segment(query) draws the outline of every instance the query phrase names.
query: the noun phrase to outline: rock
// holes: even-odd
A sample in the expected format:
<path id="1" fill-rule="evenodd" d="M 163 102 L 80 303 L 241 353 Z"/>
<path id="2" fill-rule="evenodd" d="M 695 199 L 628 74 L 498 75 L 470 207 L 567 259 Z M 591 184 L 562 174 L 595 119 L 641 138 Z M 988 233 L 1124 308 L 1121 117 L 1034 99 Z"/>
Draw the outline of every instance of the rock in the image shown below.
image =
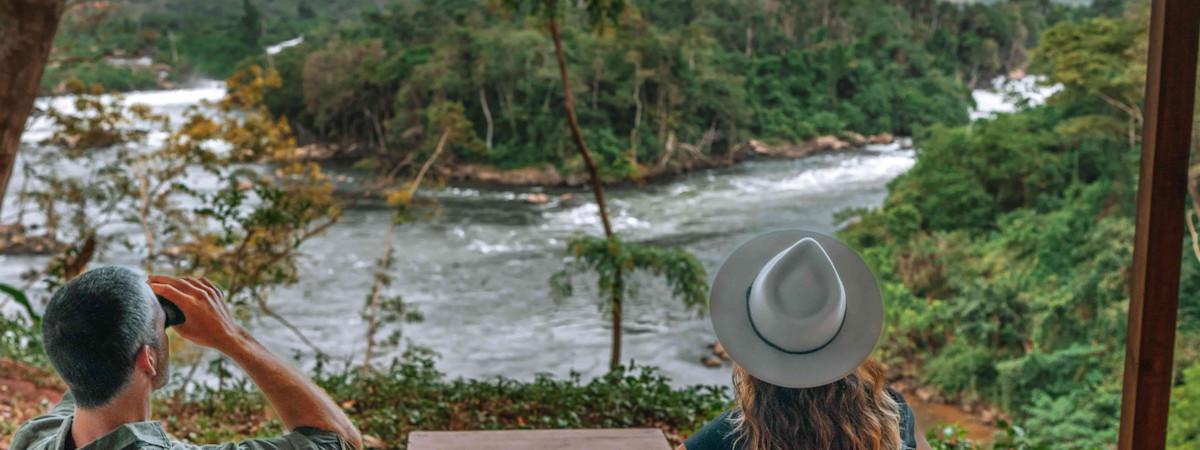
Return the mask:
<path id="1" fill-rule="evenodd" d="M 575 195 L 571 193 L 565 193 L 561 195 L 560 195 L 558 199 L 561 202 L 567 202 L 571 201 L 575 199 Z"/>
<path id="2" fill-rule="evenodd" d="M 0 225 L 0 254 L 33 255 L 40 255 L 57 253 L 65 248 L 66 244 L 48 235 L 33 235 L 20 224 Z"/>
<path id="3" fill-rule="evenodd" d="M 560 185 L 572 181 L 564 178 L 553 166 L 547 165 L 540 167 L 528 167 L 510 170 L 502 170 L 489 165 L 473 164 L 463 164 L 451 168 L 448 174 L 451 178 L 457 179 L 468 180 L 505 185 Z"/>
<path id="4" fill-rule="evenodd" d="M 893 143 L 895 139 L 893 135 L 887 132 L 883 132 L 869 137 L 865 140 L 867 144 L 876 145 L 885 145 Z"/>
<path id="5" fill-rule="evenodd" d="M 850 132 L 845 132 L 844 135 L 846 139 L 852 144 L 856 146 L 860 146 L 867 143 L 867 138 L 860 134 L 852 131 Z"/>
<path id="6" fill-rule="evenodd" d="M 701 359 L 701 362 L 707 367 L 718 367 L 722 365 L 721 359 L 715 356 L 706 356 Z"/>
<path id="7" fill-rule="evenodd" d="M 1022 69 L 1018 68 L 1013 70 L 1008 73 L 1008 78 L 1011 80 L 1015 80 L 1023 78 L 1026 76 L 1026 72 Z"/>
<path id="8" fill-rule="evenodd" d="M 549 203 L 551 199 L 547 194 L 541 193 L 531 193 L 526 196 L 526 201 L 530 203 L 537 204 L 542 204 Z"/>
<path id="9" fill-rule="evenodd" d="M 987 424 L 995 424 L 1000 415 L 999 409 L 992 407 L 981 408 L 979 415 L 980 420 Z"/>
<path id="10" fill-rule="evenodd" d="M 295 160 L 325 160 L 330 158 L 336 153 L 336 149 L 332 146 L 316 144 L 311 144 L 296 148 L 291 156 Z"/>
<path id="11" fill-rule="evenodd" d="M 933 396 L 933 392 L 928 389 L 924 388 L 919 388 L 915 390 L 915 394 L 921 401 L 925 402 L 929 402 Z"/>
<path id="12" fill-rule="evenodd" d="M 761 154 L 772 154 L 772 148 L 768 145 L 761 141 L 751 139 L 748 144 L 753 152 Z"/>
<path id="13" fill-rule="evenodd" d="M 773 145 L 756 140 L 750 140 L 746 145 L 755 153 L 774 157 L 789 158 L 803 158 L 822 151 L 836 151 L 849 148 L 853 145 L 859 145 L 866 142 L 866 138 L 856 133 L 846 133 L 855 144 L 833 135 L 820 136 L 801 143 L 788 143 Z"/>
<path id="14" fill-rule="evenodd" d="M 831 150 L 841 150 L 851 146 L 849 143 L 833 135 L 824 135 L 822 136 L 818 136 L 813 142 L 815 149 L 820 151 Z"/>

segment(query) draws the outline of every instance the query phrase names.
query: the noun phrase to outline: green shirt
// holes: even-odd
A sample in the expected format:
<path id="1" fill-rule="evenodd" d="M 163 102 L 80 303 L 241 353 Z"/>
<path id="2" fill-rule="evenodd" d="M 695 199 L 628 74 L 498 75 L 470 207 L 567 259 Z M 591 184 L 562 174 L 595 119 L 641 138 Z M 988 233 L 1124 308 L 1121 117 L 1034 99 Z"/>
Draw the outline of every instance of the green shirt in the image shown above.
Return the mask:
<path id="1" fill-rule="evenodd" d="M 173 440 L 156 420 L 125 424 L 78 450 L 122 450 L 145 449 L 180 450 L 345 450 L 350 448 L 341 437 L 333 433 L 311 428 L 300 428 L 278 437 L 265 439 L 252 439 L 239 442 L 211 445 L 196 445 Z M 10 450 L 65 450 L 69 441 L 75 406 L 73 396 L 68 392 L 51 411 L 24 424 L 13 437 Z"/>

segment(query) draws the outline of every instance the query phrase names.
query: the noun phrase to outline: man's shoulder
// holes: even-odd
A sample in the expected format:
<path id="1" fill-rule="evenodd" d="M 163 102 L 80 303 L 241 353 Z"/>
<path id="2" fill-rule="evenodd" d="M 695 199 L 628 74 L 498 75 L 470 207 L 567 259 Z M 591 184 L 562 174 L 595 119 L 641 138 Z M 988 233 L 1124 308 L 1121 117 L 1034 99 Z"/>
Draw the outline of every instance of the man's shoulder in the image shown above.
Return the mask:
<path id="1" fill-rule="evenodd" d="M 198 445 L 175 440 L 171 440 L 170 450 L 345 450 L 350 448 L 340 436 L 334 433 L 314 428 L 302 427 L 295 430 L 276 437 L 250 439 L 222 444 Z"/>
<path id="2" fill-rule="evenodd" d="M 9 450 L 39 450 L 50 449 L 64 423 L 70 420 L 70 416 L 65 416 L 53 414 L 47 414 L 32 419 L 21 425 L 13 436 Z"/>

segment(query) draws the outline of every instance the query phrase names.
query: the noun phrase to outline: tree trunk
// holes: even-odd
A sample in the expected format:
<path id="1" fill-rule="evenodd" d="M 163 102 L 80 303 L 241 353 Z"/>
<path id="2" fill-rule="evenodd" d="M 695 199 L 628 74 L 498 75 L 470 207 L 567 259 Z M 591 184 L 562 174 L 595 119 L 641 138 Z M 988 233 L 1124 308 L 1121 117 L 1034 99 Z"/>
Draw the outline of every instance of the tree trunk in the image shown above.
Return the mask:
<path id="1" fill-rule="evenodd" d="M 366 332 L 366 346 L 362 368 L 363 376 L 370 374 L 375 342 L 375 335 L 378 330 L 379 324 L 378 318 L 381 307 L 384 286 L 381 277 L 377 277 L 372 288 L 368 310 L 368 320 Z M 384 253 L 380 262 L 379 272 L 385 272 L 390 266 L 393 249 L 393 238 L 395 223 L 394 219 L 388 223 L 384 241 Z"/>
<path id="2" fill-rule="evenodd" d="M 479 90 L 479 95 L 481 106 L 486 122 L 486 148 L 491 151 L 493 144 L 493 120 L 487 98 L 485 89 L 481 86 Z"/>
<path id="3" fill-rule="evenodd" d="M 622 331 L 621 327 L 622 319 L 622 310 L 623 274 L 619 265 L 614 275 L 613 291 L 611 297 L 611 319 L 612 323 L 610 363 L 610 370 L 614 370 L 620 365 L 622 341 Z"/>
<path id="4" fill-rule="evenodd" d="M 0 206 L 2 206 L 5 191 L 13 171 L 23 129 L 32 108 L 57 28 L 64 10 L 64 0 L 6 0 L 0 3 L 0 62 L 0 137 Z"/>
<path id="5" fill-rule="evenodd" d="M 597 167 L 585 142 L 580 129 L 575 112 L 573 96 L 569 86 L 569 77 L 558 24 L 554 14 L 556 0 L 546 0 L 546 5 L 550 13 L 548 21 L 558 63 L 564 96 L 564 105 L 567 115 L 567 119 L 574 142 L 586 165 L 606 237 L 612 238 L 613 234 L 603 190 Z"/>
<path id="6" fill-rule="evenodd" d="M 634 124 L 630 134 L 630 161 L 635 169 L 638 167 L 638 159 L 637 155 L 638 141 L 638 132 L 641 124 L 642 108 L 642 102 L 640 96 L 642 80 L 637 74 L 640 70 L 640 63 L 635 66 L 635 83 L 633 97 L 635 104 Z"/>
<path id="7" fill-rule="evenodd" d="M 745 50 L 744 48 L 745 56 L 748 58 L 752 57 L 753 53 L 753 29 L 751 25 L 747 25 L 746 29 L 745 44 Z"/>
<path id="8" fill-rule="evenodd" d="M 410 186 L 410 196 L 415 195 L 415 193 L 427 172 L 443 151 L 451 132 L 451 128 L 447 127 L 442 133 L 436 146 L 435 151 L 430 157 L 422 166 Z"/>
<path id="9" fill-rule="evenodd" d="M 564 106 L 566 110 L 568 122 L 573 139 L 586 165 L 605 234 L 610 243 L 615 240 L 609 217 L 602 184 L 599 176 L 597 167 L 582 135 L 575 112 L 574 101 L 569 85 L 569 77 L 558 24 L 555 15 L 555 0 L 545 0 L 548 13 L 548 24 L 555 49 L 556 58 L 559 66 L 564 98 Z M 614 272 L 614 288 L 612 292 L 612 351 L 610 361 L 610 369 L 614 369 L 619 365 L 621 346 L 621 304 L 623 288 L 622 279 L 622 270 L 619 265 Z"/>
<path id="10" fill-rule="evenodd" d="M 375 344 L 375 335 L 378 330 L 379 324 L 378 318 L 382 303 L 382 292 L 385 287 L 382 276 L 378 276 L 373 286 L 368 307 L 366 337 L 366 348 L 361 372 L 365 375 L 370 372 Z M 410 199 L 414 196 L 428 170 L 442 153 L 447 141 L 451 134 L 451 128 L 446 128 L 439 139 L 435 151 L 423 165 L 410 185 L 408 194 Z M 392 266 L 393 238 L 396 221 L 392 220 L 388 224 L 384 241 L 384 253 L 381 259 L 378 272 L 382 275 Z"/>

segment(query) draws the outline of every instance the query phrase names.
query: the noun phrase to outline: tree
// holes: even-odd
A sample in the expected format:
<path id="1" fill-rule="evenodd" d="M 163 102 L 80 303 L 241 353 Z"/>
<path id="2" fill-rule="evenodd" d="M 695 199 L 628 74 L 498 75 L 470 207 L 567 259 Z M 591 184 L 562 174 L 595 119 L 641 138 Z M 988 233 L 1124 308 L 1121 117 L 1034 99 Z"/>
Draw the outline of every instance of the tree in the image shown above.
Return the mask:
<path id="1" fill-rule="evenodd" d="M 1034 68 L 1047 72 L 1050 81 L 1064 85 L 1064 99 L 1096 98 L 1118 111 L 1126 120 L 1129 147 L 1136 145 L 1143 119 L 1141 107 L 1145 74 L 1145 20 L 1133 20 L 1099 17 L 1076 22 L 1065 22 L 1046 31 L 1041 38 L 1041 44 L 1034 53 Z"/>
<path id="2" fill-rule="evenodd" d="M 312 19 L 316 17 L 316 13 L 311 6 L 306 0 L 301 0 L 297 6 L 297 13 L 300 18 L 305 20 Z"/>
<path id="3" fill-rule="evenodd" d="M 425 133 L 429 136 L 418 151 L 430 154 L 406 187 L 386 189 L 387 203 L 395 209 L 391 220 L 388 224 L 383 244 L 384 252 L 377 264 L 375 280 L 367 299 L 363 316 L 366 323 L 366 346 L 362 368 L 364 373 L 370 372 L 376 346 L 384 344 L 395 346 L 401 337 L 400 330 L 391 333 L 385 341 L 377 341 L 376 336 L 383 322 L 414 322 L 423 320 L 422 315 L 399 296 L 385 297 L 384 292 L 394 281 L 387 272 L 394 262 L 393 238 L 395 227 L 412 219 L 416 210 L 422 204 L 414 197 L 430 169 L 438 160 L 448 146 L 456 146 L 471 150 L 477 150 L 483 145 L 475 134 L 471 122 L 465 115 L 463 106 L 459 103 L 439 102 L 426 109 L 423 119 L 423 128 L 439 130 L 435 133 Z M 393 174 L 388 170 L 381 174 L 381 183 L 391 183 Z"/>
<path id="4" fill-rule="evenodd" d="M 563 95 L 563 103 L 572 140 L 585 165 L 598 210 L 598 214 L 604 233 L 604 238 L 578 237 L 568 242 L 568 253 L 576 259 L 551 277 L 551 286 L 557 297 L 571 294 L 571 275 L 578 271 L 593 271 L 598 275 L 597 286 L 600 294 L 608 298 L 607 306 L 611 315 L 611 338 L 610 371 L 620 368 L 622 331 L 622 305 L 633 288 L 627 277 L 634 271 L 643 270 L 665 278 L 675 297 L 681 299 L 687 308 L 702 309 L 706 302 L 707 294 L 706 275 L 703 268 L 693 256 L 681 249 L 661 249 L 646 245 L 626 244 L 621 241 L 612 227 L 599 170 L 583 134 L 577 117 L 559 21 L 559 12 L 556 0 L 545 0 L 542 4 L 533 3 L 533 9 L 542 13 L 553 43 Z M 615 21 L 625 7 L 622 0 L 593 0 L 586 2 L 587 19 L 594 28 Z"/>
<path id="5" fill-rule="evenodd" d="M 65 0 L 11 0 L 0 3 L 0 32 L 4 37 L 0 41 L 0 106 L 0 139 L 0 213 L 2 209 L 4 195 L 15 164 L 21 136 L 27 119 L 32 110 L 47 59 L 64 9 Z"/>
<path id="6" fill-rule="evenodd" d="M 263 32 L 262 25 L 262 19 L 260 11 L 251 2 L 251 0 L 243 0 L 243 15 L 241 19 L 243 37 L 243 41 L 248 47 L 257 48 Z"/>
<path id="7" fill-rule="evenodd" d="M 26 196 L 41 215 L 46 235 L 64 239 L 70 244 L 47 265 L 44 279 L 51 288 L 81 272 L 92 254 L 100 255 L 117 246 L 141 254 L 143 268 L 150 273 L 167 270 L 212 279 L 225 287 L 230 303 L 275 319 L 320 353 L 304 335 L 270 307 L 266 293 L 271 286 L 294 283 L 298 276 L 297 260 L 303 243 L 334 225 L 340 216 L 340 201 L 334 197 L 332 182 L 315 163 L 299 163 L 295 140 L 285 119 L 274 119 L 262 104 L 262 92 L 281 83 L 275 73 L 253 66 L 226 80 L 228 95 L 215 105 L 189 107 L 179 125 L 145 105 L 126 105 L 120 96 L 101 97 L 99 89 L 76 92 L 73 113 L 50 109 L 47 114 L 53 123 L 51 136 L 39 143 L 43 147 L 24 168 L 33 188 Z M 277 166 L 266 174 L 247 167 L 246 163 L 271 160 Z M 207 186 L 198 189 L 188 174 L 205 173 Z M 60 168 L 65 163 L 82 169 L 66 173 Z M 136 237 L 122 230 L 140 229 Z M 151 133 L 164 137 L 160 140 L 149 139 Z"/>

